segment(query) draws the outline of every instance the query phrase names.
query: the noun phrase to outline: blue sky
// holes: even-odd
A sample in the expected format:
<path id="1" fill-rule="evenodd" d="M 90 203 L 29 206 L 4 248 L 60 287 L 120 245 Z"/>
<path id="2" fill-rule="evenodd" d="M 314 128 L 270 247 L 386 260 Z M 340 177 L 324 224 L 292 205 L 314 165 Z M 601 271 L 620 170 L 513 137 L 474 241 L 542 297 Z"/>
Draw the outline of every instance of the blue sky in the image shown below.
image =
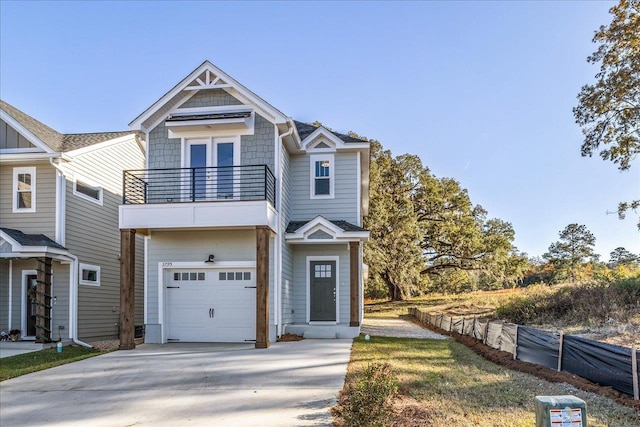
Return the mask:
<path id="1" fill-rule="evenodd" d="M 611 162 L 580 157 L 581 134 L 571 112 L 581 85 L 592 82 L 596 71 L 585 59 L 597 47 L 590 41 L 598 25 L 610 23 L 610 1 L 532 2 L 204 2 L 0 2 L 0 97 L 59 131 L 67 133 L 120 130 L 204 60 L 208 59 L 286 114 L 302 121 L 318 120 L 339 131 L 352 131 L 380 141 L 395 154 L 417 153 L 435 175 L 453 177 L 469 190 L 472 201 L 488 210 L 490 215 L 513 223 L 518 248 L 532 256 L 542 255 L 568 223 L 584 224 L 596 237 L 596 250 L 605 259 L 618 245 L 640 254 L 636 213 L 621 221 L 605 212 L 616 210 L 617 202 L 640 197 L 640 163 L 636 160 L 629 172 L 619 172 Z"/>

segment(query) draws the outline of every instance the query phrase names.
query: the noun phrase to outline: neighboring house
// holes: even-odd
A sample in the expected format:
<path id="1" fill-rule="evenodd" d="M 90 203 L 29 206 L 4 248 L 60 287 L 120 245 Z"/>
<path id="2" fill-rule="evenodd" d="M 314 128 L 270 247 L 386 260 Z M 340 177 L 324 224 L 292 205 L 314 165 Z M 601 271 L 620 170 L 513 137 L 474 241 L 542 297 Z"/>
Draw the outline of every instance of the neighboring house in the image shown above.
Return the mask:
<path id="1" fill-rule="evenodd" d="M 120 279 L 118 207 L 122 200 L 122 170 L 144 167 L 144 142 L 133 132 L 74 134 L 61 134 L 5 102 L 0 101 L 0 331 L 19 329 L 23 339 L 90 341 L 117 337 L 120 311 Z M 141 261 L 136 279 L 138 306 L 135 323 L 143 325 L 143 270 Z"/>
<path id="2" fill-rule="evenodd" d="M 145 342 L 256 342 L 256 347 L 263 348 L 286 332 L 312 337 L 347 338 L 358 336 L 362 314 L 362 244 L 370 235 L 361 225 L 368 208 L 369 142 L 290 119 L 207 60 L 129 124 L 132 131 L 145 133 L 147 144 L 146 169 L 124 172 L 124 201 L 120 209 L 120 228 L 123 235 L 122 253 L 130 253 L 134 247 L 124 240 L 135 234 L 145 236 Z"/>

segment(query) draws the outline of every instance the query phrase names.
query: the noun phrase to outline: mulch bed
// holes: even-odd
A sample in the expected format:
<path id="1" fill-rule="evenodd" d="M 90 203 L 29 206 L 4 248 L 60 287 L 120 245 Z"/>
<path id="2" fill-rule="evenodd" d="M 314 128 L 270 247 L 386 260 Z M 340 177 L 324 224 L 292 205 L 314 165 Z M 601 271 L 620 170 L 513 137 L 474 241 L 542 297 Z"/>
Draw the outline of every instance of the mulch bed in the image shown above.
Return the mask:
<path id="1" fill-rule="evenodd" d="M 299 341 L 303 339 L 303 337 L 299 335 L 288 333 L 280 336 L 277 341 L 280 342 L 288 342 Z"/>
<path id="2" fill-rule="evenodd" d="M 486 359 L 515 371 L 531 374 L 550 382 L 559 383 L 568 383 L 582 390 L 607 397 L 623 405 L 640 410 L 640 401 L 635 400 L 631 397 L 610 387 L 597 384 L 576 375 L 565 372 L 558 372 L 541 365 L 526 362 L 518 360 L 513 360 L 513 354 L 495 349 L 484 344 L 480 340 L 453 332 L 444 331 L 427 324 L 421 322 L 414 318 L 411 319 L 416 323 L 427 329 L 431 330 L 440 334 L 449 336 L 458 342 L 468 347 L 478 354 Z"/>

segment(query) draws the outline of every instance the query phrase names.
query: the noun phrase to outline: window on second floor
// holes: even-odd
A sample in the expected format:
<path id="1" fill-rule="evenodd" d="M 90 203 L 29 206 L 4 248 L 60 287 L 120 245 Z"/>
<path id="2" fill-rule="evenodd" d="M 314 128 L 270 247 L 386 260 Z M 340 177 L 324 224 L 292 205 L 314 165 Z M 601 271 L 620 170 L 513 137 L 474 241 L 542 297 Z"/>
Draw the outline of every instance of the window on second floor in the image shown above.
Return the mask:
<path id="1" fill-rule="evenodd" d="M 98 204 L 102 205 L 103 201 L 103 191 L 102 187 L 94 186 L 80 180 L 76 179 L 73 185 L 73 194 L 90 201 Z"/>
<path id="2" fill-rule="evenodd" d="M 311 179 L 310 186 L 310 195 L 312 199 L 334 198 L 334 171 L 335 167 L 333 154 L 319 154 L 310 156 L 310 175 Z"/>
<path id="3" fill-rule="evenodd" d="M 13 197 L 12 210 L 14 213 L 25 212 L 36 212 L 36 167 L 17 167 L 13 169 Z"/>

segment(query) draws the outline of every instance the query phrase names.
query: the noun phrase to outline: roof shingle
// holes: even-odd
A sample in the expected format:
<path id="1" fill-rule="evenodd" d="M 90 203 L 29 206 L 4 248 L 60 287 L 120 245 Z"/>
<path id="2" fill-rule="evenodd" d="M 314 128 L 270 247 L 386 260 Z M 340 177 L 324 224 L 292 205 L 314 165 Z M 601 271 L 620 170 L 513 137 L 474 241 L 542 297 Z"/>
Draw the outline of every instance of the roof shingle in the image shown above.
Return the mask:
<path id="1" fill-rule="evenodd" d="M 22 231 L 13 229 L 5 228 L 0 228 L 0 230 L 8 235 L 12 239 L 19 243 L 22 246 L 46 246 L 48 247 L 66 250 L 66 248 L 62 246 L 50 238 L 43 234 L 24 234 Z"/>
<path id="2" fill-rule="evenodd" d="M 294 120 L 299 135 L 302 141 L 303 140 L 318 129 L 319 127 L 314 125 Z M 369 142 L 362 139 L 356 138 L 340 133 L 327 129 L 330 132 L 346 143 L 364 143 Z"/>

